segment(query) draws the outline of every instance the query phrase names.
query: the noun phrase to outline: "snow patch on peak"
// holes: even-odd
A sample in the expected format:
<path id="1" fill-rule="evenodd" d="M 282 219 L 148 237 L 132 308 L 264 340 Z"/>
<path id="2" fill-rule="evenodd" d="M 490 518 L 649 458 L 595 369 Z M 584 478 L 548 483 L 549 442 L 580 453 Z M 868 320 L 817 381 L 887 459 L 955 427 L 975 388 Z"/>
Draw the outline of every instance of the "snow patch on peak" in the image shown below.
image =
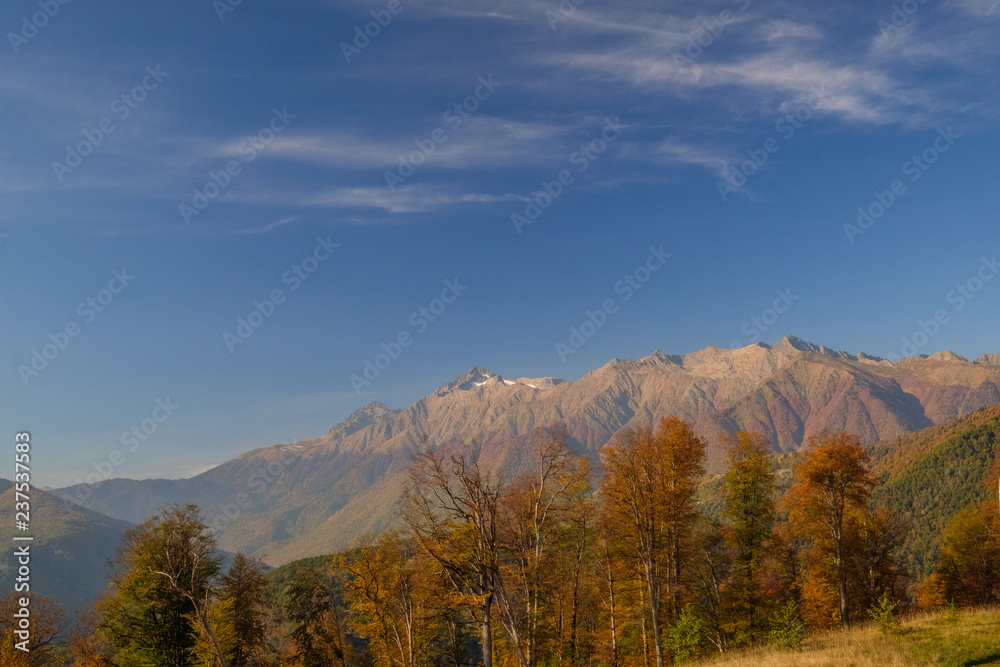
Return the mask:
<path id="1" fill-rule="evenodd" d="M 522 377 L 515 381 L 519 384 L 522 384 L 536 390 L 542 391 L 546 391 L 566 381 L 556 377 L 544 377 L 536 378 Z"/>
<path id="2" fill-rule="evenodd" d="M 541 391 L 547 390 L 565 381 L 554 377 L 509 379 L 499 374 L 479 367 L 475 367 L 466 373 L 443 385 L 434 393 L 438 396 L 443 396 L 456 391 L 467 391 L 483 387 L 510 387 L 516 385 L 523 385 Z"/>

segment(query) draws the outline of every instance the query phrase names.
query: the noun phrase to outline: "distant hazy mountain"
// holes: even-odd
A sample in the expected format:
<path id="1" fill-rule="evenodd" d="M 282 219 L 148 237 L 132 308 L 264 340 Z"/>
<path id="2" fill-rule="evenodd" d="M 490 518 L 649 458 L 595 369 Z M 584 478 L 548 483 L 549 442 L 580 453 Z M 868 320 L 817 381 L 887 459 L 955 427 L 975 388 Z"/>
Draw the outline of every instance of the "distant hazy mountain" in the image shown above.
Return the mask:
<path id="1" fill-rule="evenodd" d="M 111 516 L 138 523 L 165 502 L 195 502 L 220 530 L 220 546 L 230 551 L 243 550 L 273 565 L 347 545 L 358 535 L 383 529 L 396 518 L 396 505 L 412 453 L 424 445 L 470 443 L 484 464 L 508 476 L 522 470 L 536 427 L 564 423 L 574 448 L 594 454 L 624 428 L 674 414 L 690 421 L 712 444 L 709 464 L 718 469 L 717 437 L 721 431 L 752 430 L 765 434 L 780 452 L 796 450 L 807 437 L 825 429 L 854 431 L 868 444 L 890 439 L 1000 403 L 1000 355 L 985 356 L 972 363 L 951 352 L 905 359 L 896 364 L 864 354 L 852 355 L 789 337 L 772 346 L 757 344 L 733 351 L 712 347 L 680 357 L 659 352 L 635 361 L 615 359 L 573 382 L 549 378 L 510 379 L 476 367 L 403 410 L 392 410 L 377 402 L 364 407 L 318 438 L 255 450 L 188 480 L 110 480 L 95 487 L 85 506 Z"/>
<path id="2" fill-rule="evenodd" d="M 102 515 L 83 508 L 69 506 L 61 500 L 32 487 L 30 495 L 31 511 L 30 533 L 35 539 L 30 543 L 32 591 L 46 595 L 58 601 L 64 608 L 70 621 L 79 606 L 102 595 L 107 588 L 109 570 L 108 561 L 113 558 L 129 523 Z M 0 590 L 6 592 L 13 589 L 16 566 L 11 555 L 14 536 L 26 534 L 15 529 L 15 495 L 12 482 L 0 478 L 0 540 L 4 545 L 4 558 L 0 562 Z"/>

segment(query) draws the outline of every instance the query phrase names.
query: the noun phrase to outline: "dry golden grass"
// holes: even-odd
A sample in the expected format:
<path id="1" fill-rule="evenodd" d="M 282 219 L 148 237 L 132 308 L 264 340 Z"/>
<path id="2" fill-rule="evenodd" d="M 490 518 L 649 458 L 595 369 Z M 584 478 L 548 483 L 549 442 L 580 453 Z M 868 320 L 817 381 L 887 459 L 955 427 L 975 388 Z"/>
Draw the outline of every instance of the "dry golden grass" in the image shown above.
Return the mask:
<path id="1" fill-rule="evenodd" d="M 971 667 L 982 665 L 1000 665 L 1000 613 L 996 610 L 962 611 L 957 622 L 949 624 L 939 613 L 913 615 L 904 620 L 902 634 L 885 638 L 874 626 L 859 627 L 848 632 L 830 631 L 810 636 L 799 650 L 779 651 L 761 649 L 736 652 L 697 664 L 715 667 L 919 667 L 928 666 Z"/>

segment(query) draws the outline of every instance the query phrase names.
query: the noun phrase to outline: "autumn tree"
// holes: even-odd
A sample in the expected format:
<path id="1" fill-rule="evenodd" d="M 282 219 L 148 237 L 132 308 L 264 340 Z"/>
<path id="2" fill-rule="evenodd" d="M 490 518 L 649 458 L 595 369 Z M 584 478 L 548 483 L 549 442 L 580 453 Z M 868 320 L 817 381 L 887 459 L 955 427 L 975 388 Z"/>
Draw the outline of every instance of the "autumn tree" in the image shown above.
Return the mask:
<path id="1" fill-rule="evenodd" d="M 946 599 L 968 606 L 995 604 L 1000 600 L 1000 516 L 997 497 L 992 496 L 1000 488 L 1000 455 L 995 458 L 986 482 L 990 499 L 976 505 L 970 505 L 955 515 L 946 527 L 941 537 L 941 551 L 936 572 L 941 593 Z"/>
<path id="2" fill-rule="evenodd" d="M 7 667 L 46 667 L 64 664 L 55 656 L 59 643 L 59 637 L 63 629 L 63 612 L 59 605 L 48 597 L 35 593 L 12 591 L 0 600 L 0 665 Z M 20 636 L 16 633 L 20 628 L 19 621 L 24 618 L 17 614 L 24 608 L 29 611 L 30 636 Z M 21 605 L 22 598 L 27 598 L 28 604 L 26 608 Z"/>
<path id="3" fill-rule="evenodd" d="M 156 558 L 143 564 L 152 575 L 165 578 L 171 588 L 189 602 L 199 632 L 208 639 L 220 667 L 228 667 L 227 660 L 208 620 L 208 612 L 212 597 L 214 582 L 221 568 L 222 558 L 217 553 L 216 541 L 210 529 L 201 519 L 199 509 L 195 505 L 175 506 L 162 509 L 163 519 L 154 529 L 155 553 Z"/>
<path id="4" fill-rule="evenodd" d="M 776 484 L 774 476 L 773 447 L 761 434 L 740 431 L 734 436 L 725 436 L 723 440 L 728 468 L 724 478 L 725 505 L 723 513 L 729 524 L 725 539 L 733 554 L 729 595 L 734 606 L 733 610 L 740 626 L 740 633 L 745 633 L 751 643 L 757 642 L 765 629 L 764 616 L 761 612 L 764 600 L 759 584 L 760 574 L 766 556 L 765 547 L 770 537 L 776 516 Z"/>
<path id="5" fill-rule="evenodd" d="M 161 516 L 153 516 L 125 533 L 125 544 L 118 550 L 109 593 L 97 604 L 103 619 L 98 629 L 118 649 L 123 662 L 161 667 L 187 667 L 194 664 L 198 629 L 211 633 L 208 623 L 208 608 L 215 580 L 219 572 L 221 560 L 215 553 L 215 542 L 195 506 L 169 506 L 161 510 Z M 213 654 L 226 665 L 219 646 L 213 642 Z"/>
<path id="6" fill-rule="evenodd" d="M 500 583 L 499 560 L 499 515 L 503 486 L 494 480 L 463 452 L 428 450 L 416 455 L 409 470 L 410 486 L 404 495 L 403 516 L 419 546 L 439 564 L 451 583 L 454 591 L 463 597 L 479 628 L 484 667 L 493 667 L 493 611 Z M 524 664 L 526 660 L 518 640 L 519 662 Z"/>
<path id="7" fill-rule="evenodd" d="M 70 633 L 67 644 L 68 656 L 73 667 L 111 667 L 115 665 L 114 659 L 117 652 L 99 627 L 102 619 L 94 604 L 90 604 L 81 609 L 77 615 L 77 619 Z"/>
<path id="8" fill-rule="evenodd" d="M 339 606 L 328 574 L 319 568 L 303 567 L 298 569 L 292 579 L 285 587 L 285 616 L 291 626 L 291 639 L 295 646 L 295 658 L 302 667 L 343 667 L 346 663 L 345 639 L 343 625 L 343 613 Z"/>
<path id="9" fill-rule="evenodd" d="M 809 542 L 815 556 L 814 562 L 823 574 L 828 575 L 839 599 L 839 620 L 841 627 L 846 629 L 850 624 L 850 593 L 849 580 L 851 575 L 852 559 L 850 532 L 853 515 L 868 510 L 871 492 L 876 482 L 868 470 L 869 459 L 857 436 L 845 433 L 839 433 L 810 438 L 809 446 L 795 470 L 795 486 L 789 491 L 788 500 L 791 522 Z"/>
<path id="10" fill-rule="evenodd" d="M 565 444 L 565 435 L 560 429 L 537 431 L 532 469 L 511 483 L 501 503 L 501 553 L 497 591 L 497 600 L 504 626 L 517 646 L 515 651 L 524 666 L 533 667 L 537 664 L 542 622 L 552 617 L 552 605 L 559 591 L 552 585 L 551 569 L 559 561 L 568 567 L 571 574 L 568 616 L 570 643 L 575 642 L 578 628 L 580 580 L 590 520 L 587 507 L 591 484 L 588 461 L 573 454 Z M 556 550 L 573 550 L 568 559 L 560 558 Z"/>
<path id="11" fill-rule="evenodd" d="M 540 581 L 543 588 L 549 591 L 548 607 L 551 611 L 548 622 L 551 627 L 549 652 L 561 664 L 573 666 L 592 662 L 595 636 L 599 620 L 599 559 L 595 554 L 597 543 L 597 515 L 594 501 L 589 458 L 583 457 L 574 464 L 574 475 L 576 480 L 568 490 L 567 502 L 560 508 L 560 515 L 552 536 L 553 547 L 542 565 Z"/>
<path id="12" fill-rule="evenodd" d="M 606 620 L 606 641 L 600 642 L 606 647 L 605 662 L 613 667 L 618 667 L 621 652 L 620 641 L 622 618 L 621 613 L 624 581 L 627 577 L 617 547 L 618 542 L 612 524 L 598 516 L 596 548 L 595 558 L 600 575 L 601 582 L 597 589 Z"/>
<path id="13" fill-rule="evenodd" d="M 937 572 L 943 581 L 945 598 L 967 606 L 994 604 L 1000 599 L 1000 523 L 994 501 L 990 500 L 984 503 L 967 507 L 955 515 L 944 530 Z"/>
<path id="14" fill-rule="evenodd" d="M 357 635 L 365 639 L 378 667 L 411 667 L 433 664 L 444 660 L 449 648 L 448 638 L 454 592 L 441 588 L 437 580 L 436 564 L 415 548 L 414 544 L 394 532 L 387 532 L 372 542 L 369 538 L 348 556 L 341 556 L 341 565 L 348 573 L 344 586 L 345 602 L 349 604 L 348 625 Z"/>
<path id="15" fill-rule="evenodd" d="M 734 594 L 732 580 L 733 559 L 732 550 L 727 546 L 724 528 L 717 519 L 701 518 L 694 533 L 692 557 L 693 565 L 692 586 L 703 623 L 703 630 L 707 640 L 713 644 L 721 654 L 729 648 L 731 636 L 735 633 L 732 626 L 741 619 L 734 618 L 732 598 Z"/>
<path id="16" fill-rule="evenodd" d="M 855 606 L 858 611 L 868 610 L 877 605 L 884 595 L 898 602 L 905 599 L 905 585 L 908 581 L 908 574 L 895 556 L 906 535 L 912 528 L 911 523 L 897 512 L 871 503 L 865 510 L 856 514 L 852 526 L 853 538 L 857 547 L 853 556 L 853 580 L 857 601 Z"/>
<path id="17" fill-rule="evenodd" d="M 696 518 L 695 494 L 704 469 L 705 441 L 695 436 L 689 424 L 675 417 L 661 420 L 656 429 L 642 427 L 628 431 L 604 451 L 605 474 L 600 487 L 604 511 L 616 526 L 625 553 L 639 571 L 645 587 L 645 602 L 651 627 L 651 640 L 655 653 L 657 667 L 663 667 L 666 661 L 662 633 L 664 619 L 673 620 L 679 615 L 685 544 Z"/>
<path id="18" fill-rule="evenodd" d="M 263 575 L 263 568 L 260 564 L 245 557 L 242 553 L 238 553 L 228 571 L 221 579 L 216 599 L 209 611 L 210 625 L 230 667 L 254 667 L 265 664 L 268 651 L 269 622 L 271 599 L 268 582 Z M 214 643 L 203 631 L 200 638 L 201 652 L 205 657 L 214 658 Z M 213 664 L 212 660 L 202 659 L 209 665 Z"/>

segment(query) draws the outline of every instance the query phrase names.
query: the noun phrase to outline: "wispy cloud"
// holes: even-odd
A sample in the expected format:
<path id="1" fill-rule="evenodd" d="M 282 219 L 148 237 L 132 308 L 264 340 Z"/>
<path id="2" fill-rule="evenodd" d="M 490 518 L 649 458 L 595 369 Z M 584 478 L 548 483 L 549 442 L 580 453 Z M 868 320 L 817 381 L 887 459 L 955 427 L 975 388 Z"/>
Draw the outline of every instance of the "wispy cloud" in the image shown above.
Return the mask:
<path id="1" fill-rule="evenodd" d="M 392 168 L 414 151 L 422 151 L 421 169 L 445 168 L 450 169 L 545 163 L 550 159 L 551 152 L 564 136 L 576 129 L 580 121 L 573 119 L 567 124 L 548 123 L 484 116 L 465 119 L 458 129 L 439 119 L 429 119 L 425 128 L 408 135 L 370 137 L 362 130 L 351 132 L 340 130 L 291 133 L 276 138 L 261 155 L 266 158 L 281 158 L 336 168 Z M 213 146 L 208 153 L 216 158 L 234 155 L 241 139 L 235 139 Z M 443 143 L 427 142 L 434 129 L 444 130 L 446 138 Z"/>
<path id="2" fill-rule="evenodd" d="M 758 32 L 763 39 L 767 41 L 785 40 L 789 39 L 800 40 L 815 40 L 822 39 L 824 33 L 815 26 L 802 24 L 789 20 L 782 19 L 767 22 L 759 27 Z"/>
<path id="3" fill-rule="evenodd" d="M 679 143 L 674 140 L 669 140 L 662 143 L 656 148 L 655 157 L 667 163 L 702 166 L 721 177 L 726 177 L 730 156 L 722 152 L 699 146 Z"/>
<path id="4" fill-rule="evenodd" d="M 466 204 L 494 203 L 521 200 L 520 196 L 509 194 L 465 193 L 455 192 L 447 188 L 418 184 L 397 188 L 396 192 L 389 192 L 385 187 L 355 188 L 333 188 L 305 197 L 300 203 L 304 205 L 341 208 L 364 208 L 379 209 L 392 213 L 430 212 L 445 207 Z"/>
<path id="5" fill-rule="evenodd" d="M 239 230 L 239 234 L 259 234 L 268 232 L 279 227 L 295 221 L 299 219 L 296 215 L 278 220 L 274 222 L 258 227 Z"/>
<path id="6" fill-rule="evenodd" d="M 523 199 L 520 195 L 470 192 L 463 192 L 453 186 L 418 184 L 398 186 L 393 193 L 383 186 L 335 186 L 319 188 L 299 188 L 283 187 L 279 189 L 262 187 L 241 190 L 229 199 L 229 203 L 246 204 L 257 204 L 379 211 L 392 214 L 428 213 L 451 206 L 516 201 Z"/>

